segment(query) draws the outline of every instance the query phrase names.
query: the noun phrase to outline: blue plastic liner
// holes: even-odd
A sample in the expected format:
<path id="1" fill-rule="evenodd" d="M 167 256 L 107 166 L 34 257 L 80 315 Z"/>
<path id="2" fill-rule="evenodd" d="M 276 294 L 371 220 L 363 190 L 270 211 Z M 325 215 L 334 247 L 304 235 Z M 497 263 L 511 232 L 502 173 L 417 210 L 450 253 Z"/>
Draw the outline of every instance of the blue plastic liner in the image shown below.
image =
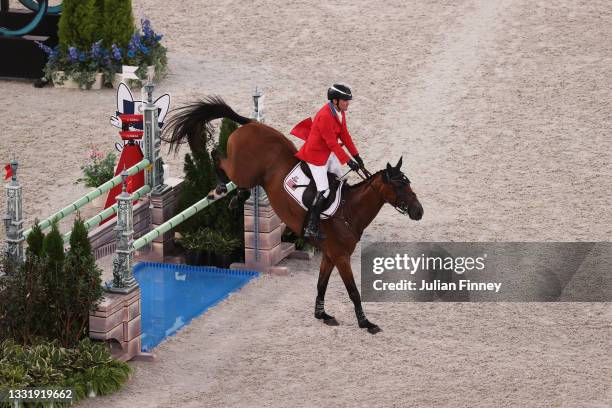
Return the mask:
<path id="1" fill-rule="evenodd" d="M 252 279 L 259 276 L 258 272 L 183 265 L 143 262 L 134 266 L 134 275 L 140 286 L 141 298 L 142 351 L 149 351 L 160 343 L 167 337 L 174 334 L 193 319 L 228 296 L 232 292 L 238 290 Z"/>

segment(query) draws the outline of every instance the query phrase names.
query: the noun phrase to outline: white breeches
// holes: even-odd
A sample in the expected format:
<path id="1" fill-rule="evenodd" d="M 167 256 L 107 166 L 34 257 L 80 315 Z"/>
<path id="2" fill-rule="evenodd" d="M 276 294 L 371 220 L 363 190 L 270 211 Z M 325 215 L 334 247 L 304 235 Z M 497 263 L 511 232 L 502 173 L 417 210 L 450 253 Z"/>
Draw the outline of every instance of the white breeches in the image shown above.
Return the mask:
<path id="1" fill-rule="evenodd" d="M 329 185 L 327 177 L 327 172 L 330 172 L 340 177 L 342 176 L 342 166 L 335 154 L 332 152 L 330 154 L 326 164 L 324 165 L 318 166 L 308 163 L 308 165 L 311 171 L 317 187 L 317 191 L 323 192 L 329 189 Z"/>

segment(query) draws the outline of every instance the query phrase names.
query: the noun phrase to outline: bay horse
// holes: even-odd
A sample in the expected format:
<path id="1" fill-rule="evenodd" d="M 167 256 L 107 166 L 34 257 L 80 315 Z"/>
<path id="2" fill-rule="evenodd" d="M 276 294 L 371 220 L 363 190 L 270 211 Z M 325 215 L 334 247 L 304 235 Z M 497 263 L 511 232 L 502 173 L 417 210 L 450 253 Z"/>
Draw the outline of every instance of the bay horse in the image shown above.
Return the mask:
<path id="1" fill-rule="evenodd" d="M 301 237 L 306 211 L 284 190 L 283 183 L 285 177 L 298 162 L 295 145 L 280 132 L 269 126 L 239 115 L 219 97 L 210 97 L 174 110 L 174 114 L 163 129 L 162 139 L 169 143 L 169 150 L 176 152 L 179 146 L 187 142 L 193 152 L 211 145 L 213 130 L 211 120 L 228 118 L 242 125 L 229 136 L 225 158 L 215 150 L 212 154 L 220 184 L 224 185 L 231 180 L 238 188 L 238 196 L 241 201 L 248 199 L 248 190 L 258 185 L 263 187 L 275 212 L 292 231 Z M 350 258 L 365 228 L 371 223 L 385 203 L 389 203 L 401 213 L 416 221 L 423 217 L 423 209 L 407 178 L 401 170 L 402 157 L 394 167 L 387 162 L 386 168 L 372 175 L 364 169 L 367 176 L 360 183 L 347 187 L 343 194 L 341 206 L 333 217 L 321 221 L 321 229 L 326 236 L 323 240 L 309 242 L 320 249 L 322 256 L 315 303 L 315 317 L 330 326 L 338 325 L 336 319 L 324 311 L 324 299 L 329 279 L 333 268 L 337 268 L 355 309 L 358 325 L 373 334 L 382 330 L 366 318 L 351 267 Z"/>

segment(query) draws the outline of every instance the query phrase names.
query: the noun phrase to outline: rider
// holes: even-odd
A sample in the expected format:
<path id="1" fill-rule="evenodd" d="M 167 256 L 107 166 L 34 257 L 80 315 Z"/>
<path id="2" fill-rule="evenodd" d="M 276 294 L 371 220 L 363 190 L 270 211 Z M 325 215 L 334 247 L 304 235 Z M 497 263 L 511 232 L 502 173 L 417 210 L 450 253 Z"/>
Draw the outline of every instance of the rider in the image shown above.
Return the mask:
<path id="1" fill-rule="evenodd" d="M 345 85 L 335 84 L 326 91 L 329 102 L 322 107 L 315 116 L 308 138 L 296 155 L 297 158 L 306 162 L 311 170 L 317 189 L 309 214 L 308 222 L 303 236 L 321 239 L 325 237 L 319 232 L 319 219 L 325 199 L 329 193 L 329 188 L 327 176 L 328 171 L 338 176 L 342 176 L 341 165 L 348 164 L 353 172 L 363 167 L 363 163 L 347 129 L 345 113 L 348 109 L 349 101 L 353 98 L 350 89 Z M 338 138 L 347 147 L 353 159 L 349 157 L 339 143 Z"/>

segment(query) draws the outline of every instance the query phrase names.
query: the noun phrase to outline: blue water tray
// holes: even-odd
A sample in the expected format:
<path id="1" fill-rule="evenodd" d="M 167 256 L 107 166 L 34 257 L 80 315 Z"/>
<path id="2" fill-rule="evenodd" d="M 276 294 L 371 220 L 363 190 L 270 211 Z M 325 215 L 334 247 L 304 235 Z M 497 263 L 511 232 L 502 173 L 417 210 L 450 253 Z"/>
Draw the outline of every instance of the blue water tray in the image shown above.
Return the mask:
<path id="1" fill-rule="evenodd" d="M 149 351 L 160 343 L 167 337 L 174 334 L 193 319 L 228 296 L 232 292 L 238 290 L 252 279 L 259 276 L 258 272 L 183 265 L 143 262 L 134 266 L 134 275 L 140 286 L 141 294 L 141 301 L 142 351 Z"/>

